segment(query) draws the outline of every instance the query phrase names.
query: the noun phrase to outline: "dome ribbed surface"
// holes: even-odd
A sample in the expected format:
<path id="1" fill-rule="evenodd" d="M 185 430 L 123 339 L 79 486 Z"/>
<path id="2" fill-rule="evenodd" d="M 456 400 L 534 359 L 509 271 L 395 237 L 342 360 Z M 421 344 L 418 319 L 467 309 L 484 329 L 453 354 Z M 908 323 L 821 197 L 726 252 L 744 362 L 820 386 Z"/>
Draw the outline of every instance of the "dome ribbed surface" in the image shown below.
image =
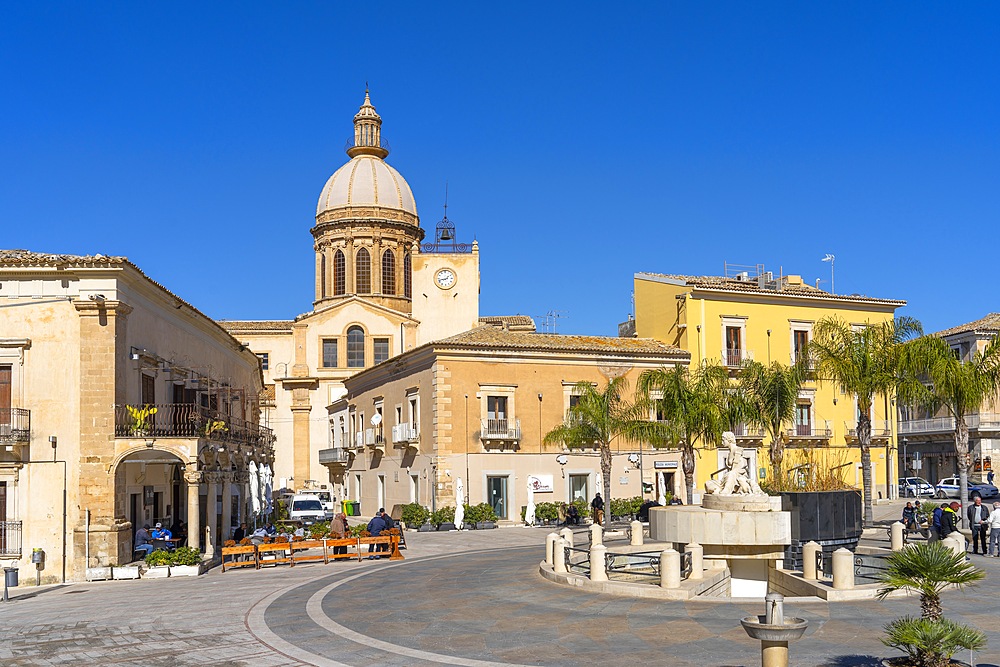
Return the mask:
<path id="1" fill-rule="evenodd" d="M 377 157 L 362 155 L 354 158 L 335 172 L 329 179 L 322 190 L 317 207 L 317 216 L 329 210 L 351 207 L 378 206 L 384 208 L 402 210 L 417 216 L 415 201 L 409 186 L 403 177 L 393 168 Z"/>

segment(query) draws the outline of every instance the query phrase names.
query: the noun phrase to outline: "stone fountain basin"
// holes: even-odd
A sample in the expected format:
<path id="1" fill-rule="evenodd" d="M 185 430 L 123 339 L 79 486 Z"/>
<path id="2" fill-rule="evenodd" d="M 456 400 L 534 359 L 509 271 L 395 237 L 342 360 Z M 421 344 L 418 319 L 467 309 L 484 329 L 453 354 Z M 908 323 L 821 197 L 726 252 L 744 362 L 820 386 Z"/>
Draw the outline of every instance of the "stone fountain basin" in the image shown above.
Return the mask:
<path id="1" fill-rule="evenodd" d="M 805 633 L 808 623 L 805 619 L 793 617 L 786 618 L 783 625 L 769 624 L 765 623 L 766 616 L 751 616 L 741 619 L 742 626 L 751 638 L 763 641 L 782 642 L 797 640 Z"/>

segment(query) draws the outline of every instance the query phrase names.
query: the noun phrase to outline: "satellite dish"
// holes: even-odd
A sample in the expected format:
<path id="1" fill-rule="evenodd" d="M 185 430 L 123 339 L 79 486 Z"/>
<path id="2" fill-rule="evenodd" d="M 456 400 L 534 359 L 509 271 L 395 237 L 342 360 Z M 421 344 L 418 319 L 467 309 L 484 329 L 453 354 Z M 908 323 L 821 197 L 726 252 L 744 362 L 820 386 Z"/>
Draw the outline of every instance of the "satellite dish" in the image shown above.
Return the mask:
<path id="1" fill-rule="evenodd" d="M 382 415 L 377 413 L 371 417 L 370 421 L 373 426 L 376 426 L 382 422 Z"/>

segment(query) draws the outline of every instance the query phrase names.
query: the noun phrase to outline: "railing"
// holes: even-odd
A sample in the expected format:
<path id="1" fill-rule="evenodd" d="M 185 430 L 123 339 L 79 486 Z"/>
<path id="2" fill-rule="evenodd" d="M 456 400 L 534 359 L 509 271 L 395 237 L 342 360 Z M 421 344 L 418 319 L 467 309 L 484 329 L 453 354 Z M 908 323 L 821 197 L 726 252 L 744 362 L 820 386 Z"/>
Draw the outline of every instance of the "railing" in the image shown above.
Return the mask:
<path id="1" fill-rule="evenodd" d="M 0 408 L 0 443 L 26 443 L 30 441 L 30 411 L 22 408 Z"/>
<path id="2" fill-rule="evenodd" d="M 732 368 L 740 367 L 744 361 L 753 360 L 754 356 L 753 351 L 739 348 L 723 348 L 721 352 L 721 356 L 724 366 Z"/>
<path id="3" fill-rule="evenodd" d="M 568 572 L 575 572 L 587 573 L 589 577 L 590 567 L 589 550 L 566 546 L 565 549 L 565 564 Z"/>
<path id="4" fill-rule="evenodd" d="M 806 438 L 827 439 L 832 437 L 832 426 L 831 422 L 827 420 L 822 427 L 811 424 L 798 424 L 788 430 L 787 435 L 791 438 Z"/>
<path id="5" fill-rule="evenodd" d="M 871 423 L 871 438 L 887 438 L 891 436 L 891 422 L 884 420 L 873 420 Z M 845 422 L 845 426 L 847 437 L 858 438 L 858 429 L 857 422 Z"/>
<path id="6" fill-rule="evenodd" d="M 349 463 L 350 456 L 349 452 L 342 448 L 329 448 L 327 449 L 319 450 L 319 464 L 341 464 L 345 465 Z"/>
<path id="7" fill-rule="evenodd" d="M 935 418 L 904 420 L 900 420 L 899 427 L 899 434 L 907 434 L 941 432 L 953 432 L 955 428 L 955 417 L 937 417 Z M 1000 414 L 992 413 L 978 413 L 965 416 L 966 425 L 971 429 L 995 429 L 1000 428 Z"/>
<path id="8" fill-rule="evenodd" d="M 22 521 L 0 521 L 0 558 L 20 557 L 22 552 Z"/>
<path id="9" fill-rule="evenodd" d="M 733 432 L 737 438 L 756 439 L 762 439 L 764 436 L 764 428 L 754 428 L 744 424 L 739 424 L 734 427 Z"/>
<path id="10" fill-rule="evenodd" d="M 241 418 L 194 404 L 158 404 L 139 406 L 115 405 L 115 437 L 126 438 L 199 438 L 258 446 L 272 446 L 276 440 L 272 430 Z M 144 408 L 154 408 L 155 412 L 147 413 L 145 417 L 138 417 L 133 411 Z"/>
<path id="11" fill-rule="evenodd" d="M 653 578 L 657 584 L 660 578 L 661 552 L 609 552 L 605 552 L 605 570 L 609 579 L 618 580 L 632 580 L 643 577 Z M 590 575 L 590 550 L 566 546 L 565 551 L 565 562 L 567 571 Z M 686 551 L 680 553 L 681 579 L 688 579 L 692 572 L 692 556 L 690 552 Z"/>
<path id="12" fill-rule="evenodd" d="M 855 584 L 882 583 L 882 576 L 889 570 L 887 556 L 863 554 L 854 554 L 855 580 Z"/>
<path id="13" fill-rule="evenodd" d="M 414 442 L 419 440 L 419 433 L 415 424 L 407 422 L 394 425 L 392 428 L 392 442 L 396 444 Z"/>
<path id="14" fill-rule="evenodd" d="M 364 447 L 365 443 L 364 438 L 364 431 L 360 431 L 355 434 L 355 447 Z"/>
<path id="15" fill-rule="evenodd" d="M 481 419 L 481 440 L 520 440 L 521 436 L 520 419 Z"/>

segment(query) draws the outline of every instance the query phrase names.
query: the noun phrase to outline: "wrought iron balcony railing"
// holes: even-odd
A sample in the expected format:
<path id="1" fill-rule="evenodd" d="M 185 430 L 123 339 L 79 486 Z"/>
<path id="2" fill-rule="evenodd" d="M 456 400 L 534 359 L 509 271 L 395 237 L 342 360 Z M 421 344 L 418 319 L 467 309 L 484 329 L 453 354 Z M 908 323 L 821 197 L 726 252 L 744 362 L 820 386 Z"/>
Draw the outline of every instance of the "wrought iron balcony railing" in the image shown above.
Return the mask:
<path id="1" fill-rule="evenodd" d="M 950 416 L 921 419 L 901 419 L 899 423 L 899 433 L 903 435 L 907 434 L 940 433 L 950 433 L 955 431 L 955 418 Z M 978 413 L 965 416 L 965 421 L 970 430 L 988 430 L 1000 429 L 1000 414 L 992 413 Z"/>
<path id="2" fill-rule="evenodd" d="M 271 429 L 246 421 L 239 417 L 193 404 L 155 404 L 141 406 L 115 405 L 115 438 L 203 438 L 216 441 L 266 447 L 274 445 L 275 437 Z"/>
<path id="3" fill-rule="evenodd" d="M 886 438 L 891 437 L 892 431 L 890 422 L 885 420 L 872 420 L 871 425 L 871 438 Z M 845 422 L 846 435 L 850 438 L 858 438 L 858 425 L 855 420 L 850 422 Z"/>
<path id="4" fill-rule="evenodd" d="M 801 438 L 828 439 L 832 437 L 832 426 L 831 422 L 827 420 L 818 425 L 810 424 L 798 424 L 788 430 L 787 434 L 789 438 Z"/>
<path id="5" fill-rule="evenodd" d="M 21 408 L 0 408 L 0 443 L 6 444 L 19 443 L 28 443 L 30 440 L 30 410 Z"/>
<path id="6" fill-rule="evenodd" d="M 520 440 L 521 436 L 521 429 L 519 419 L 511 419 L 504 418 L 500 419 L 481 419 L 481 440 Z"/>
<path id="7" fill-rule="evenodd" d="M 731 368 L 737 368 L 741 366 L 744 361 L 753 360 L 754 356 L 753 351 L 740 348 L 724 348 L 721 352 L 722 361 L 724 366 Z"/>

